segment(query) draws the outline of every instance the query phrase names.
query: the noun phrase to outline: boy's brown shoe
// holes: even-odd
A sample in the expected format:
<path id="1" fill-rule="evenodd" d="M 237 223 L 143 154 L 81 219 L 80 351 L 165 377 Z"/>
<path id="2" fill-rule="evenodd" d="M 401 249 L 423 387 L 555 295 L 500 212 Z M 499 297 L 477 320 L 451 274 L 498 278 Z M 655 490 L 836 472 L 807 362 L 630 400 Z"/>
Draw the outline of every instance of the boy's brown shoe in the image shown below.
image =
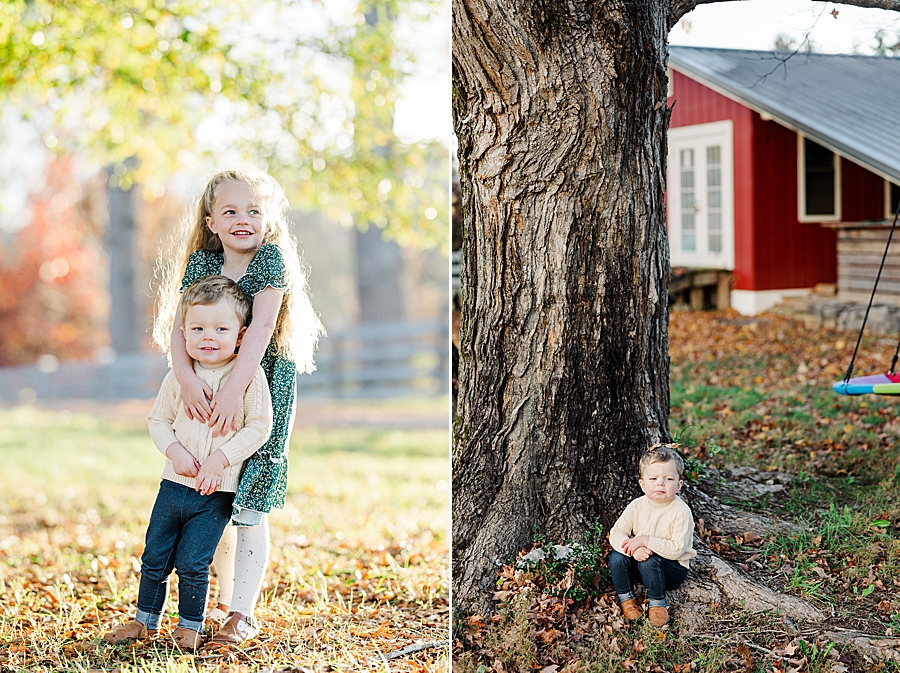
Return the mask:
<path id="1" fill-rule="evenodd" d="M 185 627 L 178 627 L 172 634 L 172 640 L 177 646 L 183 650 L 195 652 L 202 644 L 202 637 L 200 633 L 192 629 Z"/>
<path id="2" fill-rule="evenodd" d="M 660 628 L 667 623 L 669 616 L 667 607 L 660 606 L 649 607 L 649 621 L 655 626 Z"/>
<path id="3" fill-rule="evenodd" d="M 625 618 L 630 621 L 634 621 L 641 617 L 643 613 L 641 609 L 638 605 L 635 599 L 630 599 L 621 603 L 621 608 Z"/>
<path id="4" fill-rule="evenodd" d="M 118 625 L 103 635 L 102 639 L 107 642 L 115 644 L 119 643 L 134 642 L 146 639 L 156 635 L 157 630 L 148 630 L 146 626 L 135 620 L 132 620 L 126 623 Z"/>

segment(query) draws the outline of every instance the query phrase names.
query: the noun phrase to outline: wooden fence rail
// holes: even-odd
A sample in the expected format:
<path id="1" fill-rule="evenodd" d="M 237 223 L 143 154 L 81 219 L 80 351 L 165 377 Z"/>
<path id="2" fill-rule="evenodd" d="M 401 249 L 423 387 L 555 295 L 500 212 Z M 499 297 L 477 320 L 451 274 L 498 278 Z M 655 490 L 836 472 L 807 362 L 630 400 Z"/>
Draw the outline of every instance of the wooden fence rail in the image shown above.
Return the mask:
<path id="1" fill-rule="evenodd" d="M 298 376 L 298 398 L 373 398 L 444 395 L 449 393 L 449 326 L 443 321 L 423 321 L 366 326 L 336 332 L 321 340 L 316 359 L 317 369 L 313 374 Z M 122 354 L 104 363 L 64 363 L 57 365 L 45 361 L 36 366 L 27 366 L 0 368 L 0 404 L 59 399 L 84 399 L 105 400 L 154 398 L 167 371 L 166 357 L 157 353 Z"/>

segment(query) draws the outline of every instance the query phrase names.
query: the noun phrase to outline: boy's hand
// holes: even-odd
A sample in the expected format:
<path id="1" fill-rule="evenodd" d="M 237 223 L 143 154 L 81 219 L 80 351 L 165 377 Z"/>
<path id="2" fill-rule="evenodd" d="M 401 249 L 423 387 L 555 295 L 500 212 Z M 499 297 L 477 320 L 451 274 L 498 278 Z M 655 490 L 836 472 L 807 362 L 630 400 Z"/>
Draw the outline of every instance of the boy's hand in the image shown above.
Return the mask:
<path id="1" fill-rule="evenodd" d="M 634 551 L 642 547 L 647 547 L 649 543 L 649 536 L 645 535 L 641 535 L 625 540 L 622 544 L 623 549 L 627 555 L 634 556 Z"/>
<path id="2" fill-rule="evenodd" d="M 633 551 L 632 556 L 636 561 L 641 562 L 646 561 L 653 553 L 650 549 L 645 546 L 637 548 Z"/>
<path id="3" fill-rule="evenodd" d="M 194 456 L 179 442 L 173 442 L 166 450 L 166 455 L 172 462 L 174 471 L 179 475 L 189 477 L 196 477 L 201 466 Z"/>
<path id="4" fill-rule="evenodd" d="M 179 381 L 181 387 L 182 399 L 185 412 L 190 419 L 206 423 L 210 416 L 211 410 L 210 401 L 213 395 L 212 388 L 192 371 L 185 376 L 185 382 Z"/>
<path id="5" fill-rule="evenodd" d="M 221 450 L 217 450 L 204 461 L 197 475 L 195 482 L 195 489 L 202 495 L 208 495 L 215 492 L 220 488 L 225 467 L 229 466 L 229 461 L 225 455 Z"/>
<path id="6" fill-rule="evenodd" d="M 213 437 L 223 436 L 230 431 L 236 431 L 238 419 L 242 411 L 243 403 L 243 391 L 233 391 L 227 383 L 218 391 L 212 400 L 212 410 L 208 420 L 208 425 L 213 428 Z"/>

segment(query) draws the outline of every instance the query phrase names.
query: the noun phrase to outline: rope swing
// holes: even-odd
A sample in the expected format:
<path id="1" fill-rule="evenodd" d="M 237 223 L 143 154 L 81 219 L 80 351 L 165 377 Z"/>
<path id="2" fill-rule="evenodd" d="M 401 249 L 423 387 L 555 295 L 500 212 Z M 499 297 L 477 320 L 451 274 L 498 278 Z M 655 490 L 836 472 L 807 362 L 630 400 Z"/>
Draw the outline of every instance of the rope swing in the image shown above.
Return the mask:
<path id="1" fill-rule="evenodd" d="M 887 373 L 851 378 L 855 362 L 868 316 L 873 303 L 877 288 L 900 213 L 900 203 L 898 203 L 881 262 L 858 336 L 854 351 L 847 369 L 844 379 L 833 384 L 834 391 L 840 394 L 850 396 L 866 394 L 889 395 L 900 395 L 900 374 L 894 373 L 900 351 L 900 340 L 891 362 L 890 368 Z"/>

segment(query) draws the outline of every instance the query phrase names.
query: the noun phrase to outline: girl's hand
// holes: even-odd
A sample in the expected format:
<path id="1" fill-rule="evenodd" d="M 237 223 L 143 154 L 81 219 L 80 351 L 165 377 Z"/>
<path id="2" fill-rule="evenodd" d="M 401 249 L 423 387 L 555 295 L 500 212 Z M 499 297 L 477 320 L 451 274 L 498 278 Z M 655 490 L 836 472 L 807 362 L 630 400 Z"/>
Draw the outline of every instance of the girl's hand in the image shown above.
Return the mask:
<path id="1" fill-rule="evenodd" d="M 213 428 L 213 437 L 223 436 L 230 431 L 237 431 L 238 421 L 243 408 L 243 391 L 236 391 L 226 382 L 213 398 L 211 406 L 212 410 L 208 420 L 208 425 Z"/>
<path id="2" fill-rule="evenodd" d="M 201 467 L 200 463 L 196 459 L 180 442 L 174 442 L 166 449 L 166 455 L 172 462 L 174 471 L 179 475 L 187 477 L 196 477 Z"/>
<path id="3" fill-rule="evenodd" d="M 212 409 L 210 402 L 213 395 L 211 387 L 192 371 L 183 378 L 186 378 L 184 382 L 180 381 L 183 405 L 185 412 L 190 419 L 206 423 L 210 416 Z"/>
<path id="4" fill-rule="evenodd" d="M 653 553 L 650 549 L 645 546 L 635 549 L 631 557 L 640 562 L 646 561 Z"/>

